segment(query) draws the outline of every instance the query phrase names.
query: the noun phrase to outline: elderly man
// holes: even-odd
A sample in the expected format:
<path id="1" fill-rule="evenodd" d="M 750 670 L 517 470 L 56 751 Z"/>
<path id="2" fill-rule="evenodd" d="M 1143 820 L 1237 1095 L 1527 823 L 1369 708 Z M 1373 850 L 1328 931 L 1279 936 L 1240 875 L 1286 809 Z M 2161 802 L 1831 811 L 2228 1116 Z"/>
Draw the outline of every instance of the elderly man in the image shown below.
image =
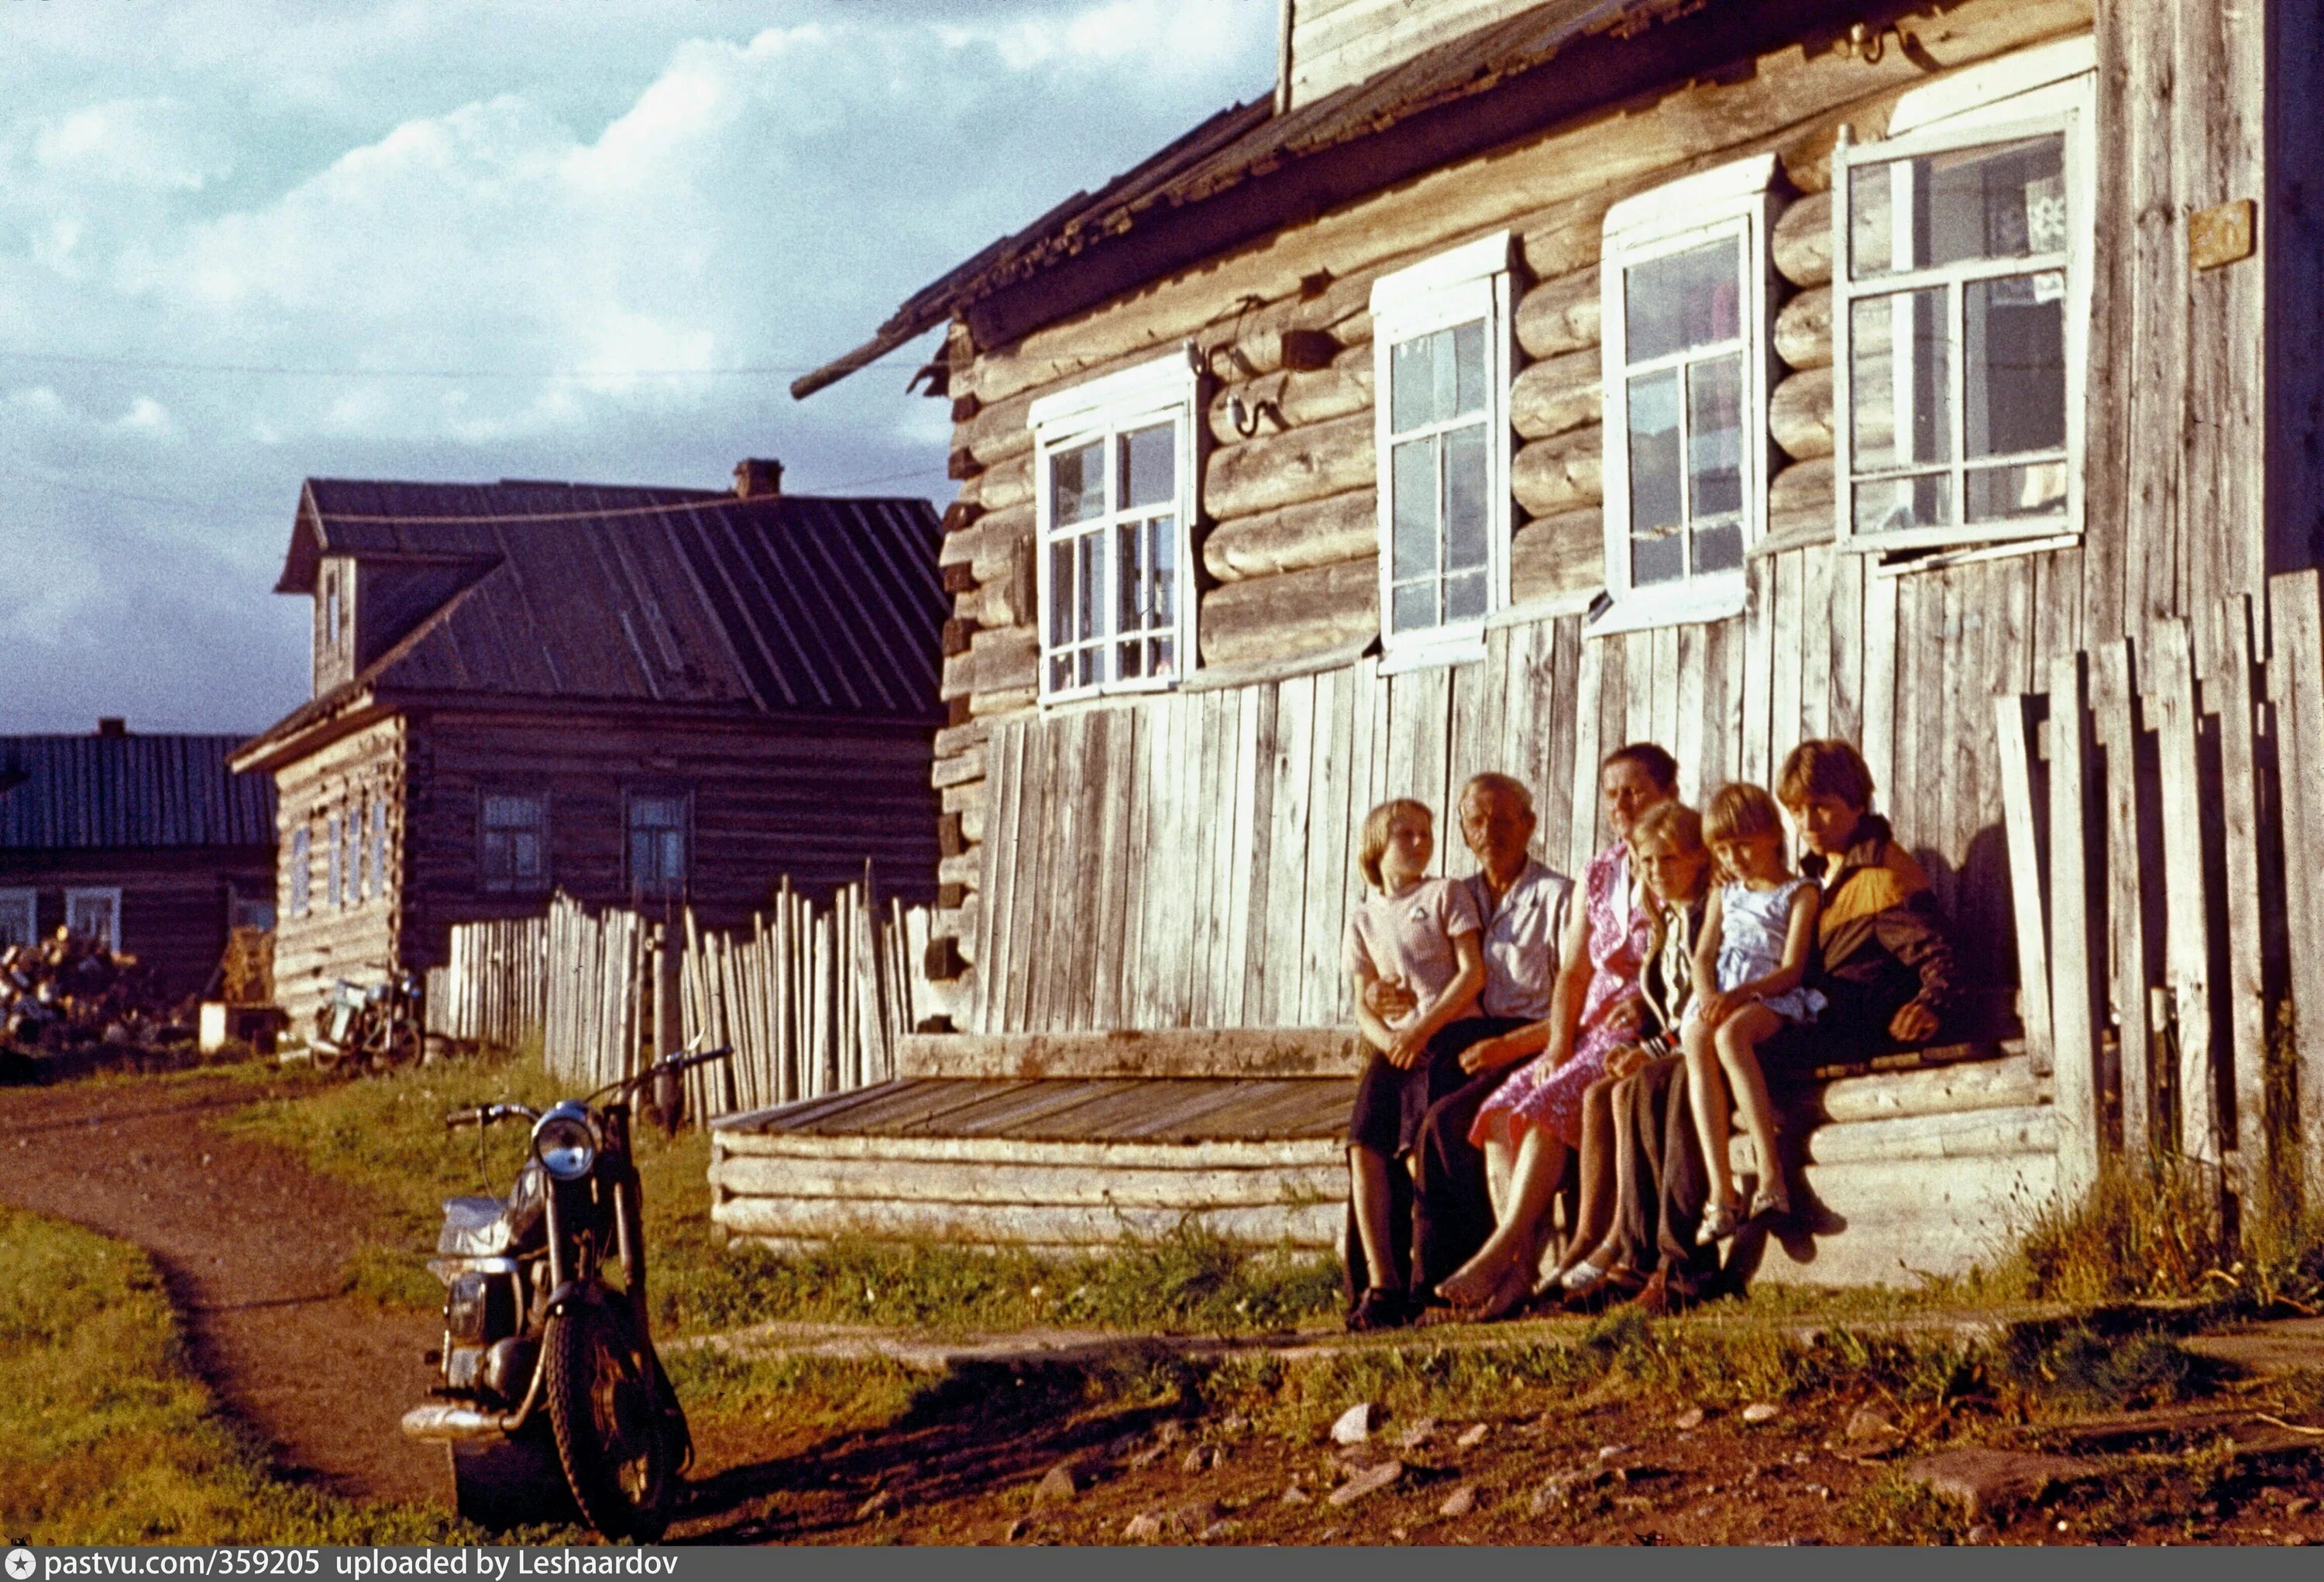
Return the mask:
<path id="1" fill-rule="evenodd" d="M 1478 1015 L 1448 1027 L 1433 1041 L 1423 1059 L 1430 1070 L 1451 1073 L 1455 1086 L 1471 1083 L 1461 1057 L 1474 1041 L 1502 1037 L 1549 1019 L 1563 932 L 1573 887 L 1572 881 L 1531 856 L 1529 847 L 1537 826 L 1531 794 L 1523 784 L 1508 775 L 1488 772 L 1472 777 L 1462 789 L 1458 808 L 1463 839 L 1480 866 L 1464 883 L 1481 921 L 1486 984 L 1479 997 Z M 1394 1204 L 1392 1217 L 1399 1232 L 1396 1252 L 1406 1291 L 1417 1299 L 1474 1252 L 1492 1228 L 1491 1207 L 1481 1199 L 1481 1163 L 1472 1149 L 1469 1156 L 1480 1186 L 1474 1201 L 1461 1192 L 1432 1195 L 1425 1172 L 1416 1205 Z M 1386 1020 L 1411 1008 L 1412 997 L 1397 985 L 1376 984 L 1370 995 L 1371 1009 Z M 1402 1172 L 1391 1172 L 1400 1199 L 1407 1182 Z M 1349 1268 L 1358 1266 L 1351 1223 Z M 1500 1078 L 1518 1069 L 1511 1062 L 1497 1069 Z"/>

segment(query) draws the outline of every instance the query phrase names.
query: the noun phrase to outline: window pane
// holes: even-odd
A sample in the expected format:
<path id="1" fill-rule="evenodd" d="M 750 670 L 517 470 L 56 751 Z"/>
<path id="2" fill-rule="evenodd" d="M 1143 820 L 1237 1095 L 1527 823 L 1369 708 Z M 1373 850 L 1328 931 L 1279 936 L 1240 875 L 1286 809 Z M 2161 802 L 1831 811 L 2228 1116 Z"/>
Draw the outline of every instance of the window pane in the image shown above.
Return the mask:
<path id="1" fill-rule="evenodd" d="M 1454 574 L 1447 578 L 1444 589 L 1444 619 L 1449 622 L 1482 618 L 1487 610 L 1487 573 L 1481 569 Z"/>
<path id="2" fill-rule="evenodd" d="M 1681 522 L 1683 507 L 1678 402 L 1679 372 L 1672 369 L 1628 381 L 1628 439 L 1629 525 L 1633 537 L 1676 528 Z"/>
<path id="3" fill-rule="evenodd" d="M 1486 384 L 1485 326 L 1481 320 L 1458 326 L 1451 332 L 1454 374 L 1452 416 L 1466 416 L 1484 411 Z"/>
<path id="4" fill-rule="evenodd" d="M 1963 289 L 1965 360 L 1965 452 L 1970 458 L 2063 449 L 2066 442 L 2066 391 L 2062 274 L 2053 273 L 1967 282 Z"/>
<path id="5" fill-rule="evenodd" d="M 1696 575 L 1739 569 L 1743 564 L 1742 528 L 1739 521 L 1730 520 L 1696 527 L 1693 536 L 1693 570 Z"/>
<path id="6" fill-rule="evenodd" d="M 1940 288 L 1860 300 L 1851 309 L 1851 367 L 1854 468 L 1858 473 L 1951 459 L 1950 347 L 1944 328 L 1945 291 Z"/>
<path id="7" fill-rule="evenodd" d="M 1697 519 L 1740 513 L 1743 502 L 1741 469 L 1743 364 L 1739 355 L 1695 364 L 1688 368 L 1689 421 L 1688 433 L 1691 514 Z"/>
<path id="8" fill-rule="evenodd" d="M 1952 525 L 1950 475 L 1938 473 L 1856 485 L 1853 495 L 1854 531 L 1866 533 L 1901 532 L 1918 527 Z"/>
<path id="9" fill-rule="evenodd" d="M 1065 689 L 1073 685 L 1074 668 L 1070 652 L 1053 653 L 1049 662 L 1049 687 L 1052 691 Z"/>
<path id="10" fill-rule="evenodd" d="M 1144 537 L 1140 523 L 1124 523 L 1115 530 L 1120 573 L 1117 599 L 1115 633 L 1139 632 L 1145 624 L 1146 571 L 1141 560 Z"/>
<path id="11" fill-rule="evenodd" d="M 513 836 L 511 842 L 513 874 L 520 881 L 528 884 L 537 883 L 542 875 L 540 844 L 539 834 L 525 830 Z"/>
<path id="12" fill-rule="evenodd" d="M 1635 587 L 1683 579 L 1685 574 L 1683 537 L 1677 527 L 1665 527 L 1647 533 L 1634 533 L 1631 544 L 1631 580 Z"/>
<path id="13" fill-rule="evenodd" d="M 1154 625 L 1166 628 L 1175 621 L 1176 517 L 1161 516 L 1149 523 L 1149 561 L 1152 587 L 1151 611 Z"/>
<path id="14" fill-rule="evenodd" d="M 1438 342 L 1447 338 L 1441 335 L 1423 336 L 1394 345 L 1390 352 L 1391 404 L 1391 431 L 1400 433 L 1434 422 L 1450 414 L 1438 406 L 1436 368 Z"/>
<path id="15" fill-rule="evenodd" d="M 1066 526 L 1099 516 L 1105 511 L 1102 445 L 1093 442 L 1072 450 L 1054 453 L 1050 458 L 1052 525 Z"/>
<path id="16" fill-rule="evenodd" d="M 1431 581 L 1395 587 L 1392 596 L 1392 630 L 1398 632 L 1431 627 L 1438 624 L 1436 613 L 1436 585 Z"/>
<path id="17" fill-rule="evenodd" d="M 1106 594 L 1106 540 L 1102 534 L 1094 532 L 1077 539 L 1078 569 L 1074 634 L 1076 640 L 1086 640 L 1102 635 Z"/>
<path id="18" fill-rule="evenodd" d="M 1077 671 L 1078 684 L 1084 686 L 1094 686 L 1103 679 L 1101 672 L 1102 650 L 1095 647 L 1082 649 L 1077 655 Z"/>
<path id="19" fill-rule="evenodd" d="M 2022 257 L 2065 250 L 2069 218 L 2062 171 L 2062 134 L 2030 139 L 1859 166 L 1850 173 L 1850 263 L 1855 277 L 1930 267 L 1972 260 Z"/>
<path id="20" fill-rule="evenodd" d="M 1433 575 L 1437 569 L 1436 483 L 1434 474 L 1435 442 L 1429 439 L 1397 445 L 1392 451 L 1392 579 L 1398 581 L 1423 575 Z"/>
<path id="21" fill-rule="evenodd" d="M 2066 509 L 2067 469 L 2062 461 L 1972 469 L 1965 481 L 1968 522 L 1989 522 L 2057 514 Z"/>
<path id="22" fill-rule="evenodd" d="M 1740 334 L 1741 251 L 1738 239 L 1729 238 L 1629 268 L 1626 273 L 1625 308 L 1626 356 L 1632 365 L 1664 356 L 1691 347 L 1734 339 Z"/>
<path id="23" fill-rule="evenodd" d="M 1172 503 L 1176 495 L 1176 424 L 1163 423 L 1121 436 L 1119 440 L 1121 469 L 1121 498 L 1120 509 Z"/>
<path id="24" fill-rule="evenodd" d="M 1150 645 L 1153 659 L 1151 674 L 1157 677 L 1167 677 L 1174 674 L 1174 644 L 1171 638 L 1166 636 L 1153 639 Z"/>
<path id="25" fill-rule="evenodd" d="M 1121 643 L 1117 645 L 1117 671 L 1120 678 L 1139 678 L 1142 673 L 1144 643 L 1139 639 Z"/>
<path id="26" fill-rule="evenodd" d="M 1074 552 L 1072 538 L 1061 538 L 1052 541 L 1050 548 L 1050 617 L 1048 641 L 1052 648 L 1061 647 L 1072 642 L 1073 631 Z"/>
<path id="27" fill-rule="evenodd" d="M 1448 570 L 1485 567 L 1489 562 L 1489 467 L 1485 429 L 1480 424 L 1455 430 L 1443 437 L 1445 537 L 1445 564 Z"/>

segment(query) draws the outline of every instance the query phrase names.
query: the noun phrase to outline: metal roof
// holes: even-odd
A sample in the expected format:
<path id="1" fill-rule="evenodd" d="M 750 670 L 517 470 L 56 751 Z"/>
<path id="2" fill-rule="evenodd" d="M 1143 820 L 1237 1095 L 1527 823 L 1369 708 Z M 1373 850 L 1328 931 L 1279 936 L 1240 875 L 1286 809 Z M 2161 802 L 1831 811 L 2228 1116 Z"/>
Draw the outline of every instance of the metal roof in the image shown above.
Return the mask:
<path id="1" fill-rule="evenodd" d="M 1740 58 L 1877 5 L 1876 0 L 1550 0 L 1478 28 L 1307 104 L 1277 115 L 1268 98 L 1231 106 L 1094 193 L 1077 193 L 1020 231 L 997 241 L 907 300 L 866 344 L 792 384 L 792 395 L 802 399 L 959 314 L 988 350 L 1171 273 L 1458 159 L 1618 102 L 1707 63 Z M 1061 289 L 1062 275 L 1001 307 L 1014 290 L 1067 264 L 1113 258 L 1079 290 Z M 1652 32 L 1669 47 L 1642 53 L 1630 42 Z M 1386 134 L 1409 133 L 1392 151 Z M 1685 31 L 1665 25 L 1695 16 Z"/>
<path id="2" fill-rule="evenodd" d="M 363 575 L 412 575 L 434 606 L 350 682 L 301 708 L 248 746 L 278 742 L 360 694 L 426 694 L 444 703 L 523 698 L 650 703 L 881 719 L 937 717 L 941 625 L 952 611 L 936 570 L 939 522 L 924 499 L 822 497 L 512 481 L 477 485 L 308 479 L 278 591 L 311 595 L 325 557 L 351 557 Z"/>
<path id="3" fill-rule="evenodd" d="M 271 775 L 231 772 L 226 760 L 241 737 L 208 735 L 0 736 L 0 850 L 273 846 L 276 837 L 274 786 Z"/>

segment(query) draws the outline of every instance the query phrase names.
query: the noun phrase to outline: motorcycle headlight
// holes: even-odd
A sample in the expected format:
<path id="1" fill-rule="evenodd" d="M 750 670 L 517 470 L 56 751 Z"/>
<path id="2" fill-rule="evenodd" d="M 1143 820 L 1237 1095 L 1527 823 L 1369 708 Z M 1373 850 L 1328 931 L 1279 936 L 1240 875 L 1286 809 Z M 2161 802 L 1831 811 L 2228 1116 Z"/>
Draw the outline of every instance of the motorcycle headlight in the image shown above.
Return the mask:
<path id="1" fill-rule="evenodd" d="M 587 1175 L 594 1164 L 597 1145 L 596 1133 L 586 1114 L 578 1106 L 559 1105 L 544 1115 L 532 1131 L 533 1153 L 549 1175 L 560 1180 L 576 1180 Z"/>

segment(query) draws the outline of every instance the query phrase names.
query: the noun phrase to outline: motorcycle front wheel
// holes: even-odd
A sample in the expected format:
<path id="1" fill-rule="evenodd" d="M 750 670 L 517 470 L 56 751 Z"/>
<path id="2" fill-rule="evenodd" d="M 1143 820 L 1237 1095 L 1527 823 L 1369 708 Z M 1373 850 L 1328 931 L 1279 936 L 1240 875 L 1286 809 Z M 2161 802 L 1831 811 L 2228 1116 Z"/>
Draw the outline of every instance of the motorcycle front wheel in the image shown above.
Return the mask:
<path id="1" fill-rule="evenodd" d="M 585 1299 L 573 1301 L 548 1322 L 541 1365 L 546 1371 L 546 1402 L 558 1454 L 576 1503 L 588 1522 L 607 1537 L 651 1542 L 661 1536 L 676 1477 L 651 1364 L 644 1352 L 627 1306 L 613 1301 Z"/>

